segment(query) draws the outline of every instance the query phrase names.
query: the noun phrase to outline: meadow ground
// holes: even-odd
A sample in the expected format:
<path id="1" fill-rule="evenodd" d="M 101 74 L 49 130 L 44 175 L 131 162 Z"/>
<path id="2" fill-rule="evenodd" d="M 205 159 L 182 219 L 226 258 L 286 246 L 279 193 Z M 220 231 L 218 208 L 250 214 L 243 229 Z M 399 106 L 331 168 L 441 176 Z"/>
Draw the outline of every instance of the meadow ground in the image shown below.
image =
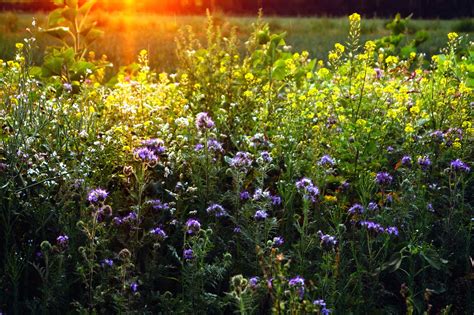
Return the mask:
<path id="1" fill-rule="evenodd" d="M 159 71 L 176 71 L 175 38 L 179 30 L 186 25 L 190 25 L 200 38 L 204 38 L 206 16 L 165 16 L 153 14 L 117 12 L 112 15 L 97 13 L 94 17 L 107 36 L 91 46 L 99 54 L 105 54 L 116 67 L 129 64 L 133 62 L 141 49 L 148 49 L 151 66 Z M 301 18 L 293 17 L 264 17 L 273 32 L 287 32 L 286 41 L 296 51 L 307 50 L 313 58 L 326 59 L 328 51 L 332 49 L 336 42 L 344 43 L 347 38 L 348 26 L 345 18 L 305 17 Z M 452 31 L 460 33 L 474 33 L 474 19 L 466 20 L 410 20 L 408 27 L 408 34 L 406 41 L 412 40 L 417 31 L 426 31 L 428 35 L 427 41 L 420 45 L 419 51 L 425 53 L 430 56 L 437 53 L 445 43 L 446 34 Z M 15 52 L 15 43 L 21 40 L 26 34 L 26 28 L 30 26 L 33 16 L 38 20 L 38 26 L 44 26 L 48 15 L 39 13 L 22 13 L 2 12 L 0 16 L 0 57 L 4 59 L 11 59 Z M 214 20 L 222 29 L 224 35 L 229 33 L 232 27 L 236 26 L 238 36 L 243 42 L 247 39 L 252 29 L 252 25 L 256 20 L 256 16 L 240 17 L 217 15 Z M 390 34 L 385 25 L 390 19 L 367 19 L 362 23 L 361 34 L 362 41 L 378 38 Z M 40 48 L 34 58 L 36 63 L 41 64 L 43 57 L 44 47 L 55 43 L 53 38 L 45 36 L 37 36 Z"/>

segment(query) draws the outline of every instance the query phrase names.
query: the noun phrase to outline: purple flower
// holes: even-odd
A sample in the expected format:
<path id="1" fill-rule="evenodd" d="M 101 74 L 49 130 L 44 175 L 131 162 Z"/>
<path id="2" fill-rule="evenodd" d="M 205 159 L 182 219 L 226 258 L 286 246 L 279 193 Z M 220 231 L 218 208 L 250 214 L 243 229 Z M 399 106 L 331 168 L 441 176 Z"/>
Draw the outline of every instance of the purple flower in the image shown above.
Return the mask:
<path id="1" fill-rule="evenodd" d="M 455 171 L 459 171 L 466 172 L 466 173 L 470 172 L 470 167 L 465 163 L 461 160 L 460 159 L 456 159 L 456 160 L 451 161 L 450 165 L 451 169 Z"/>
<path id="2" fill-rule="evenodd" d="M 119 217 L 114 217 L 112 220 L 114 224 L 118 226 L 122 224 L 123 222 L 123 220 Z"/>
<path id="3" fill-rule="evenodd" d="M 107 266 L 112 267 L 114 262 L 113 261 L 112 259 L 104 259 L 101 264 L 102 268 L 103 267 Z"/>
<path id="4" fill-rule="evenodd" d="M 319 230 L 317 233 L 320 238 L 321 242 L 321 246 L 322 246 L 328 249 L 334 248 L 337 244 L 337 241 L 335 237 L 328 234 L 324 234 L 323 232 Z"/>
<path id="5" fill-rule="evenodd" d="M 326 305 L 325 301 L 322 299 L 318 299 L 320 300 L 315 300 L 313 301 L 313 305 L 325 307 Z"/>
<path id="6" fill-rule="evenodd" d="M 247 191 L 242 191 L 240 194 L 240 199 L 242 200 L 246 200 L 250 199 L 250 193 Z"/>
<path id="7" fill-rule="evenodd" d="M 399 234 L 398 228 L 394 226 L 390 226 L 385 229 L 385 232 L 390 235 L 393 235 L 398 236 Z"/>
<path id="8" fill-rule="evenodd" d="M 214 203 L 209 206 L 206 211 L 207 211 L 208 214 L 213 215 L 216 217 L 221 217 L 226 215 L 227 214 L 223 207 L 221 205 L 217 204 Z"/>
<path id="9" fill-rule="evenodd" d="M 249 279 L 249 285 L 251 289 L 256 289 L 258 285 L 258 283 L 260 279 L 258 276 L 256 276 Z"/>
<path id="10" fill-rule="evenodd" d="M 435 212 L 433 207 L 431 203 L 430 202 L 427 206 L 427 210 L 431 212 Z"/>
<path id="11" fill-rule="evenodd" d="M 151 163 L 156 163 L 158 160 L 159 159 L 155 152 L 151 150 L 147 147 L 141 147 L 134 150 L 134 156 L 137 160 L 141 160 L 142 162 Z"/>
<path id="12" fill-rule="evenodd" d="M 284 240 L 283 237 L 279 236 L 273 238 L 273 246 L 275 247 L 279 247 L 284 244 Z"/>
<path id="13" fill-rule="evenodd" d="M 183 252 L 183 256 L 185 260 L 192 260 L 194 257 L 194 253 L 192 249 L 185 249 Z"/>
<path id="14" fill-rule="evenodd" d="M 241 228 L 237 226 L 235 228 L 234 226 L 233 232 L 236 233 L 240 233 L 241 232 Z"/>
<path id="15" fill-rule="evenodd" d="M 296 288 L 299 294 L 300 298 L 303 298 L 305 286 L 305 282 L 304 278 L 300 277 L 301 276 L 297 276 L 289 280 L 289 286 L 293 288 Z"/>
<path id="16" fill-rule="evenodd" d="M 195 219 L 188 219 L 186 223 L 187 233 L 190 234 L 194 234 L 200 231 L 201 225 L 199 221 Z"/>
<path id="17" fill-rule="evenodd" d="M 281 204 L 282 202 L 281 197 L 276 195 L 274 195 L 270 196 L 272 204 L 272 205 L 277 206 Z"/>
<path id="18" fill-rule="evenodd" d="M 214 139 L 209 139 L 207 143 L 207 146 L 209 151 L 218 152 L 224 152 L 224 150 L 221 143 Z"/>
<path id="19" fill-rule="evenodd" d="M 236 153 L 236 154 L 229 162 L 230 166 L 235 168 L 244 170 L 252 165 L 252 161 L 250 153 L 240 151 Z"/>
<path id="20" fill-rule="evenodd" d="M 107 199 L 108 194 L 104 189 L 98 188 L 90 191 L 87 198 L 90 203 L 95 204 L 105 201 L 106 197 Z"/>
<path id="21" fill-rule="evenodd" d="M 261 188 L 257 188 L 254 193 L 253 197 L 253 200 L 258 201 L 262 199 L 266 199 L 270 198 L 270 194 L 269 191 L 265 190 L 264 192 Z"/>
<path id="22" fill-rule="evenodd" d="M 388 153 L 392 153 L 394 150 L 395 149 L 391 146 L 388 146 L 386 149 Z"/>
<path id="23" fill-rule="evenodd" d="M 303 177 L 305 178 L 303 178 L 296 182 L 296 186 L 299 191 L 303 192 L 304 195 L 303 195 L 305 199 L 308 199 L 312 201 L 312 202 L 316 202 L 317 198 L 319 194 L 319 190 L 317 186 L 313 185 L 312 181 L 310 179 Z"/>
<path id="24" fill-rule="evenodd" d="M 164 145 L 164 141 L 160 139 L 155 138 L 153 139 L 144 140 L 140 143 L 144 146 L 157 155 L 163 154 L 166 150 L 165 146 Z"/>
<path id="25" fill-rule="evenodd" d="M 135 293 L 136 291 L 137 293 L 138 288 L 138 284 L 136 282 L 132 282 L 134 283 L 131 283 L 130 287 L 131 291 Z"/>
<path id="26" fill-rule="evenodd" d="M 167 238 L 167 236 L 166 232 L 162 229 L 158 227 L 155 228 L 150 230 L 150 233 L 156 236 L 161 240 L 163 240 Z"/>
<path id="27" fill-rule="evenodd" d="M 270 155 L 271 154 L 267 151 L 262 151 L 260 156 L 263 161 L 263 162 L 267 163 L 271 163 L 273 159 L 272 158 Z"/>
<path id="28" fill-rule="evenodd" d="M 322 166 L 333 166 L 335 163 L 335 161 L 331 156 L 327 155 L 323 155 L 318 163 L 318 164 Z"/>
<path id="29" fill-rule="evenodd" d="M 371 221 L 360 221 L 359 224 L 363 227 L 368 228 L 366 229 L 377 234 L 385 232 L 385 229 L 378 223 Z"/>
<path id="30" fill-rule="evenodd" d="M 422 170 L 426 170 L 430 167 L 431 163 L 431 161 L 428 156 L 418 157 L 418 163 L 422 169 Z"/>
<path id="31" fill-rule="evenodd" d="M 383 186 L 388 185 L 392 182 L 393 178 L 388 172 L 380 172 L 376 174 L 376 176 L 375 180 L 377 184 Z"/>
<path id="32" fill-rule="evenodd" d="M 196 144 L 194 149 L 195 151 L 199 151 L 203 149 L 204 147 L 204 145 L 200 143 L 199 143 L 197 144 Z"/>
<path id="33" fill-rule="evenodd" d="M 367 210 L 371 211 L 375 211 L 378 210 L 379 207 L 378 207 L 377 203 L 373 202 L 369 202 L 368 207 L 367 205 Z"/>
<path id="34" fill-rule="evenodd" d="M 197 129 L 202 130 L 206 129 L 210 129 L 214 127 L 216 125 L 215 124 L 208 114 L 207 112 L 201 112 L 197 114 L 195 122 Z"/>
<path id="35" fill-rule="evenodd" d="M 403 156 L 401 160 L 401 164 L 406 167 L 410 167 L 412 164 L 412 160 L 410 156 L 406 155 L 404 156 Z"/>
<path id="36" fill-rule="evenodd" d="M 138 217 L 136 212 L 133 211 L 131 212 L 126 216 L 122 218 L 122 222 L 129 223 L 133 221 L 137 220 Z"/>
<path id="37" fill-rule="evenodd" d="M 264 210 L 257 210 L 255 213 L 254 218 L 255 220 L 260 221 L 264 220 L 268 217 L 268 213 Z"/>
<path id="38" fill-rule="evenodd" d="M 364 207 L 361 205 L 357 203 L 356 203 L 349 208 L 348 213 L 351 214 L 362 214 L 364 211 Z"/>
<path id="39" fill-rule="evenodd" d="M 374 69 L 376 75 L 376 79 L 381 79 L 383 76 L 383 70 L 382 70 L 379 68 L 374 68 Z"/>
<path id="40" fill-rule="evenodd" d="M 72 90 L 72 85 L 69 83 L 64 83 L 63 86 L 64 90 L 68 91 L 69 92 L 73 91 Z"/>
<path id="41" fill-rule="evenodd" d="M 170 208 L 168 203 L 164 203 L 159 199 L 155 199 L 153 200 L 149 200 L 147 203 L 151 205 L 151 207 L 155 210 L 167 210 Z"/>
<path id="42" fill-rule="evenodd" d="M 66 247 L 68 243 L 69 237 L 66 235 L 59 235 L 56 239 L 58 245 L 62 247 Z"/>

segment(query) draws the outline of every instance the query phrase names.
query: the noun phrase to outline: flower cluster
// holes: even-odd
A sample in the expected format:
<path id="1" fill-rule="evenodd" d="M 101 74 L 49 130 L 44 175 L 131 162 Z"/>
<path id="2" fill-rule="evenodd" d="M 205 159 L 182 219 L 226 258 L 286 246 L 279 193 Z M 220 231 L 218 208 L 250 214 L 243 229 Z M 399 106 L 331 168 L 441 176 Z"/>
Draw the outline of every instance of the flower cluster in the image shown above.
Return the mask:
<path id="1" fill-rule="evenodd" d="M 211 118 L 208 114 L 207 112 L 201 112 L 196 115 L 195 125 L 196 124 L 197 129 L 202 131 L 208 129 L 212 129 L 215 125 L 214 121 Z"/>
<path id="2" fill-rule="evenodd" d="M 288 283 L 290 287 L 296 289 L 298 293 L 300 298 L 302 299 L 304 295 L 305 289 L 305 279 L 299 276 L 293 277 L 295 278 L 290 279 Z"/>
<path id="3" fill-rule="evenodd" d="M 360 226 L 364 227 L 369 231 L 374 233 L 375 234 L 385 233 L 389 235 L 399 236 L 399 232 L 397 227 L 392 226 L 385 228 L 381 225 L 378 223 L 372 221 L 368 221 L 364 220 L 359 222 Z"/>
<path id="4" fill-rule="evenodd" d="M 308 199 L 312 201 L 312 202 L 316 202 L 319 195 L 319 191 L 318 187 L 314 185 L 312 181 L 310 179 L 303 177 L 305 178 L 303 178 L 296 182 L 296 186 L 299 191 L 303 193 L 305 199 Z"/>
<path id="5" fill-rule="evenodd" d="M 186 223 L 187 233 L 190 234 L 195 234 L 200 231 L 201 227 L 201 225 L 199 221 L 195 219 L 188 219 Z"/>
<path id="6" fill-rule="evenodd" d="M 250 153 L 240 151 L 236 153 L 236 155 L 231 159 L 230 159 L 229 163 L 231 167 L 242 170 L 245 170 L 251 166 L 253 161 Z"/>
<path id="7" fill-rule="evenodd" d="M 337 244 L 337 241 L 335 237 L 328 234 L 324 234 L 323 232 L 319 230 L 317 233 L 321 241 L 321 246 L 328 249 L 334 248 Z"/>
<path id="8" fill-rule="evenodd" d="M 108 196 L 108 192 L 103 189 L 99 188 L 97 188 L 90 191 L 87 198 L 90 203 L 92 204 L 96 204 L 103 203 L 107 197 Z"/>
<path id="9" fill-rule="evenodd" d="M 221 205 L 214 203 L 215 204 L 211 204 L 206 210 L 209 215 L 213 215 L 216 217 L 221 217 L 227 215 L 226 211 L 224 209 Z"/>

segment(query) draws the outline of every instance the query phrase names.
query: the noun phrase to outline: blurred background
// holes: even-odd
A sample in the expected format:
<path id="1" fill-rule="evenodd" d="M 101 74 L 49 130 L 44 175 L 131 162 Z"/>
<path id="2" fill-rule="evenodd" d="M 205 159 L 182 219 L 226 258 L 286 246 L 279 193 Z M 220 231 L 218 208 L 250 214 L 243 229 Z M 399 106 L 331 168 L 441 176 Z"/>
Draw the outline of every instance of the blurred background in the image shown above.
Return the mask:
<path id="1" fill-rule="evenodd" d="M 344 44 L 347 39 L 348 31 L 347 16 L 356 11 L 363 16 L 361 32 L 363 41 L 390 35 L 391 31 L 387 26 L 398 12 L 402 18 L 410 17 L 404 24 L 402 45 L 423 38 L 417 49 L 429 56 L 437 53 L 446 43 L 446 34 L 453 31 L 462 34 L 474 34 L 474 0 L 216 0 L 97 0 L 91 17 L 104 32 L 105 36 L 93 43 L 91 48 L 95 51 L 97 56 L 105 55 L 114 65 L 114 72 L 121 66 L 134 62 L 139 51 L 146 48 L 149 52 L 151 66 L 159 71 L 175 71 L 176 57 L 175 37 L 184 25 L 190 25 L 196 33 L 198 38 L 205 38 L 206 13 L 207 8 L 211 11 L 216 25 L 220 27 L 223 34 L 227 36 L 233 27 L 242 43 L 247 40 L 257 16 L 258 8 L 263 8 L 264 19 L 269 25 L 272 32 L 279 33 L 286 32 L 286 43 L 292 46 L 292 51 L 308 50 L 312 58 L 325 59 L 336 42 Z M 47 16 L 55 7 L 52 0 L 0 0 L 0 59 L 7 60 L 13 58 L 15 53 L 15 43 L 21 40 L 28 35 L 27 30 L 35 17 L 37 27 L 45 27 L 47 23 Z M 36 32 L 38 49 L 33 56 L 35 64 L 41 64 L 44 56 L 44 48 L 56 44 L 55 39 Z"/>
<path id="2" fill-rule="evenodd" d="M 316 16 L 340 16 L 349 14 L 353 12 L 357 12 L 368 17 L 388 17 L 396 13 L 404 15 L 413 14 L 413 18 L 447 18 L 470 17 L 474 16 L 474 1 L 470 0 L 142 0 L 138 1 L 128 0 L 100 0 L 95 8 L 106 10 L 120 10 L 133 8 L 134 10 L 167 14 L 203 14 L 208 7 L 213 11 L 221 11 L 226 14 L 247 15 L 254 15 L 258 8 L 263 8 L 266 15 L 303 16 L 318 15 Z M 49 10 L 54 7 L 51 0 L 0 0 L 0 10 L 26 10 L 30 11 L 43 10 Z"/>

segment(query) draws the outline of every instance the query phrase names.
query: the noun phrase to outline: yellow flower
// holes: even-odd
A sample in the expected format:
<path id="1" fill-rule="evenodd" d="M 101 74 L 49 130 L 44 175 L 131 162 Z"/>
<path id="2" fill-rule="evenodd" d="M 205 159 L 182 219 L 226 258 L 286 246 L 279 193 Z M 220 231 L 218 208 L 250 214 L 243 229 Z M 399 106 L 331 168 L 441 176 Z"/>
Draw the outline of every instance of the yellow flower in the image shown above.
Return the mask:
<path id="1" fill-rule="evenodd" d="M 341 52 L 339 53 L 343 53 L 345 51 L 345 47 L 341 44 L 340 43 L 336 43 L 335 46 L 336 51 Z"/>
<path id="2" fill-rule="evenodd" d="M 416 105 L 410 108 L 410 112 L 413 114 L 417 114 L 420 113 L 420 107 Z"/>
<path id="3" fill-rule="evenodd" d="M 252 73 L 249 73 L 245 74 L 245 79 L 248 81 L 252 81 L 254 79 L 254 75 Z"/>
<path id="4" fill-rule="evenodd" d="M 324 198 L 325 201 L 330 202 L 337 202 L 337 197 L 329 195 L 325 195 Z"/>
<path id="5" fill-rule="evenodd" d="M 376 45 L 374 41 L 367 41 L 365 44 L 365 49 L 369 51 L 371 51 L 375 49 Z"/>
<path id="6" fill-rule="evenodd" d="M 363 119 L 359 118 L 356 122 L 357 125 L 363 127 L 367 124 L 367 121 Z"/>
<path id="7" fill-rule="evenodd" d="M 452 33 L 448 33 L 448 40 L 451 42 L 457 39 L 460 36 L 455 32 L 450 32 Z"/>
<path id="8" fill-rule="evenodd" d="M 399 58 L 396 56 L 388 56 L 385 60 L 385 63 L 386 61 L 387 65 L 391 65 L 396 64 L 399 62 Z"/>
<path id="9" fill-rule="evenodd" d="M 21 50 L 24 46 L 24 44 L 22 43 L 16 43 L 15 45 L 16 49 Z"/>
<path id="10" fill-rule="evenodd" d="M 351 23 L 360 22 L 361 18 L 361 16 L 357 13 L 353 13 L 353 14 L 349 16 L 349 20 Z"/>
<path id="11" fill-rule="evenodd" d="M 408 123 L 405 128 L 404 131 L 407 133 L 411 133 L 415 131 L 413 127 L 410 123 Z"/>

